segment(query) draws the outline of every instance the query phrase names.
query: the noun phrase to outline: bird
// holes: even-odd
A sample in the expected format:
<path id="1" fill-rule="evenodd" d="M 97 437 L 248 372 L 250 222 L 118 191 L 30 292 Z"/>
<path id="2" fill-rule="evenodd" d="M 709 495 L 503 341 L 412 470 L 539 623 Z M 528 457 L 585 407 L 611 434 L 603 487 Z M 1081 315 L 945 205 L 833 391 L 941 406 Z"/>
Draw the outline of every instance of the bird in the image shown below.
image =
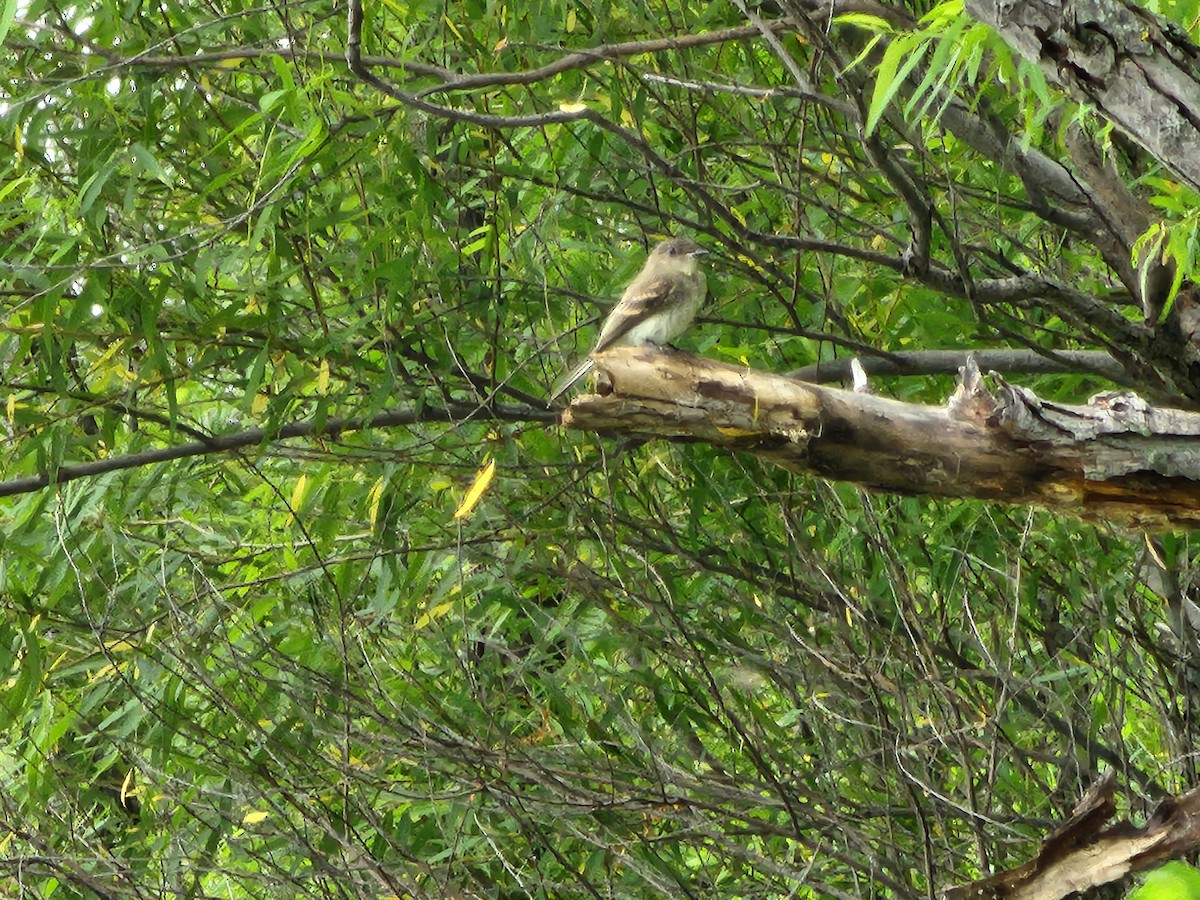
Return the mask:
<path id="1" fill-rule="evenodd" d="M 548 407 L 593 368 L 592 356 L 614 346 L 663 346 L 685 331 L 690 325 L 704 301 L 707 291 L 706 278 L 699 265 L 699 258 L 709 252 L 689 237 L 674 237 L 661 241 L 651 252 L 642 270 L 626 289 L 603 323 L 599 336 L 589 355 L 561 378 L 554 386 L 547 402 Z"/>

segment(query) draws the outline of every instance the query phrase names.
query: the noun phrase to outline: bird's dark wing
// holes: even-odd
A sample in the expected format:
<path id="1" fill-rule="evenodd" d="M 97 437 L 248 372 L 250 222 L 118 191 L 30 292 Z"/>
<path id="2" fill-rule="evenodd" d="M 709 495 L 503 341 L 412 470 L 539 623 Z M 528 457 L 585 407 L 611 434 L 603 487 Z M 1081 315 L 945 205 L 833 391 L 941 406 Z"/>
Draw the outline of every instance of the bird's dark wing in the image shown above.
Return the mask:
<path id="1" fill-rule="evenodd" d="M 653 278 L 642 284 L 636 282 L 630 286 L 605 321 L 593 352 L 599 352 L 613 345 L 631 329 L 649 317 L 664 310 L 668 304 L 674 285 L 672 280 L 664 278 Z"/>

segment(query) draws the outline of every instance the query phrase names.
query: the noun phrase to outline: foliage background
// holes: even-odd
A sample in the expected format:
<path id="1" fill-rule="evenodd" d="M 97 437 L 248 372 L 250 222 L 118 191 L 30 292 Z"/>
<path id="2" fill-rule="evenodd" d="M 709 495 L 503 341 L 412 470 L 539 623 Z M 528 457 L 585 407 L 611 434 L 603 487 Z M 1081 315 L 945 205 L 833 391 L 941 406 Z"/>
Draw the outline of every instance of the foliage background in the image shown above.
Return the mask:
<path id="1" fill-rule="evenodd" d="M 1179 278 L 1190 272 L 1192 198 L 1159 163 L 1063 95 L 956 7 L 771 7 L 665 2 L 379 3 L 366 8 L 362 49 L 384 90 L 350 72 L 345 8 L 324 3 L 32 3 L 14 6 L 1 72 L 0 341 L 5 402 L 0 519 L 0 868 L 24 896 L 198 897 L 607 895 L 913 897 L 1025 860 L 1100 770 L 1117 769 L 1136 819 L 1162 796 L 1196 784 L 1194 685 L 1186 612 L 1193 552 L 1186 535 L 1150 540 L 1023 509 L 880 496 L 797 477 L 699 446 L 635 445 L 559 430 L 541 398 L 660 235 L 691 232 L 712 248 L 708 317 L 683 342 L 706 355 L 780 372 L 846 356 L 976 347 L 1102 350 L 1120 365 L 1119 382 L 1183 406 L 1197 400 L 1176 307 L 1157 328 L 1143 324 L 1129 261 L 1135 234 L 1105 232 L 1087 197 L 1054 193 L 1078 177 L 1068 141 L 1079 134 L 1176 240 Z M 1112 383 L 1081 366 L 1025 381 L 1043 394 L 1077 401 Z M 951 370 L 881 381 L 880 390 L 911 401 L 942 402 Z M 498 473 L 476 508 L 455 519 L 463 494 L 489 460 Z M 20 481 L 84 464 L 98 473 L 50 489 Z M 1195 15 L 1177 4 L 1160 11 L 1189 26 Z M 527 80 L 459 75 L 536 71 Z"/>

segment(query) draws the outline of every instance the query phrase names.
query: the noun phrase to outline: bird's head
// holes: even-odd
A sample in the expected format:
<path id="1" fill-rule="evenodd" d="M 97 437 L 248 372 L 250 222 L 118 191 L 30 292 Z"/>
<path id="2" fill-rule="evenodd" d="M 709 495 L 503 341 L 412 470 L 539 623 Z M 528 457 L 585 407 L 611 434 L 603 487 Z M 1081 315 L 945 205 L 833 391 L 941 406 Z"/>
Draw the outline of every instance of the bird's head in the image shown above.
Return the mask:
<path id="1" fill-rule="evenodd" d="M 699 258 L 710 252 L 689 237 L 675 237 L 660 242 L 651 253 L 657 267 L 689 274 L 696 272 L 698 268 Z"/>

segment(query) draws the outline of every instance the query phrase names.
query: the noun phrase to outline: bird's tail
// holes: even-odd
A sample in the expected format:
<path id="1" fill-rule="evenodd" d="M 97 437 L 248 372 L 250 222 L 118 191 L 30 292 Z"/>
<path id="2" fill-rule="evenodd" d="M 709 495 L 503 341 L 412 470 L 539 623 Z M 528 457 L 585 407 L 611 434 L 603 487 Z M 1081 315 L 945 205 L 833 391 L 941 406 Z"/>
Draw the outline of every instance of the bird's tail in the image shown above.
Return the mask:
<path id="1" fill-rule="evenodd" d="M 547 407 L 551 406 L 555 401 L 578 381 L 589 373 L 593 369 L 593 364 L 590 358 L 586 358 L 561 378 L 555 385 L 547 401 Z"/>

